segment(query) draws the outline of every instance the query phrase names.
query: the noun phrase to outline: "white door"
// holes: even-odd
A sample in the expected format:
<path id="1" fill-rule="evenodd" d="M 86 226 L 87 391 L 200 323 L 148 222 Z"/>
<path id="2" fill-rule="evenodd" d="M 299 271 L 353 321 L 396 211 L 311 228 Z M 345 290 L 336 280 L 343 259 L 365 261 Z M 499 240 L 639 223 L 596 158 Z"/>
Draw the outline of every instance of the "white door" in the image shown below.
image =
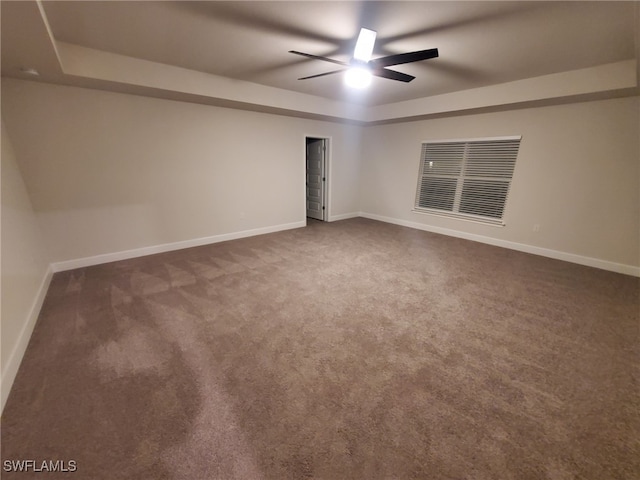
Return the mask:
<path id="1" fill-rule="evenodd" d="M 325 139 L 313 139 L 307 138 L 306 153 L 306 201 L 307 217 L 320 220 L 324 220 L 324 199 L 325 167 Z"/>

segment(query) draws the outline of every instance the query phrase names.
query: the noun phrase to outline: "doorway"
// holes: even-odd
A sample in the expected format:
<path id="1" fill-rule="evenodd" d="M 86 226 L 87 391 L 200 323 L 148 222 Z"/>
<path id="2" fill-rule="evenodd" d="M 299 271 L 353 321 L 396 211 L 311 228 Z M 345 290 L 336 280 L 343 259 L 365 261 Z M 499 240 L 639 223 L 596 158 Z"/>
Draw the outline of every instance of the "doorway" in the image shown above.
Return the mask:
<path id="1" fill-rule="evenodd" d="M 322 221 L 326 221 L 327 217 L 326 210 L 327 175 L 326 166 L 327 148 L 328 138 L 305 137 L 306 154 L 305 158 L 306 170 L 306 217 Z"/>

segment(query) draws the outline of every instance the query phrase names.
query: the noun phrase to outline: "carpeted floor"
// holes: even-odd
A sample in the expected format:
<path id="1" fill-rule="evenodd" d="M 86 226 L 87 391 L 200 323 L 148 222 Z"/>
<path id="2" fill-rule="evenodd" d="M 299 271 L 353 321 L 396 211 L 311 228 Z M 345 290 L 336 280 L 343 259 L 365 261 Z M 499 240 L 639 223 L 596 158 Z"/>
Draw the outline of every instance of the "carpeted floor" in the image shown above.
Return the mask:
<path id="1" fill-rule="evenodd" d="M 472 479 L 476 480 L 577 479 L 640 479 L 639 325 L 640 321 L 640 279 L 360 218 L 332 223 L 313 222 L 304 228 L 56 274 L 2 418 L 2 478 L 165 479 Z M 7 473 L 5 461 L 21 459 L 76 461 L 76 473 Z"/>

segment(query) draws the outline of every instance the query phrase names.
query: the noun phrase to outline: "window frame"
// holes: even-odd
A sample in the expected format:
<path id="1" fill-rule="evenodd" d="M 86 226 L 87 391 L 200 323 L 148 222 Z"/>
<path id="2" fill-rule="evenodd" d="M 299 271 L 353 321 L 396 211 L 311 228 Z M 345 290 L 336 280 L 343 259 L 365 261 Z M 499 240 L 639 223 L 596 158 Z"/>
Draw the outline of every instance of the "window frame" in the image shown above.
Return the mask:
<path id="1" fill-rule="evenodd" d="M 487 137 L 455 139 L 425 140 L 421 142 L 421 147 L 416 192 L 412 212 L 446 217 L 501 227 L 506 225 L 505 218 L 508 199 L 514 175 L 522 137 L 521 135 L 513 135 L 509 136 Z M 439 177 L 436 173 L 430 178 L 456 179 L 456 186 L 453 203 L 451 210 L 447 210 L 419 206 L 422 184 L 425 177 L 424 171 L 427 160 L 425 149 L 428 144 L 464 144 L 464 151 L 460 165 L 460 171 L 457 175 L 443 174 Z M 465 170 L 467 166 L 467 152 L 469 144 L 478 143 L 500 142 L 501 141 L 518 141 L 517 148 L 510 177 L 504 178 L 487 176 L 465 175 Z M 474 181 L 474 180 L 506 183 L 505 197 L 500 218 L 460 212 L 459 211 L 465 180 Z"/>

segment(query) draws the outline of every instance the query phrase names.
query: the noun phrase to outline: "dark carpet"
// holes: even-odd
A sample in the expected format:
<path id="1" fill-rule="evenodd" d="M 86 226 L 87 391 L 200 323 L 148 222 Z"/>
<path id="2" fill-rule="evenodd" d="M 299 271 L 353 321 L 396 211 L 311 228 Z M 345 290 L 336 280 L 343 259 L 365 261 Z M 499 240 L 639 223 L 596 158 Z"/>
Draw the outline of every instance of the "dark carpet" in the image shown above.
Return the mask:
<path id="1" fill-rule="evenodd" d="M 582 266 L 365 219 L 329 223 L 313 222 L 304 228 L 59 273 L 55 275 L 2 418 L 2 478 L 165 479 L 475 479 L 630 480 L 640 478 L 639 328 L 640 324 L 639 279 Z M 75 473 L 7 473 L 6 460 L 75 461 Z"/>

